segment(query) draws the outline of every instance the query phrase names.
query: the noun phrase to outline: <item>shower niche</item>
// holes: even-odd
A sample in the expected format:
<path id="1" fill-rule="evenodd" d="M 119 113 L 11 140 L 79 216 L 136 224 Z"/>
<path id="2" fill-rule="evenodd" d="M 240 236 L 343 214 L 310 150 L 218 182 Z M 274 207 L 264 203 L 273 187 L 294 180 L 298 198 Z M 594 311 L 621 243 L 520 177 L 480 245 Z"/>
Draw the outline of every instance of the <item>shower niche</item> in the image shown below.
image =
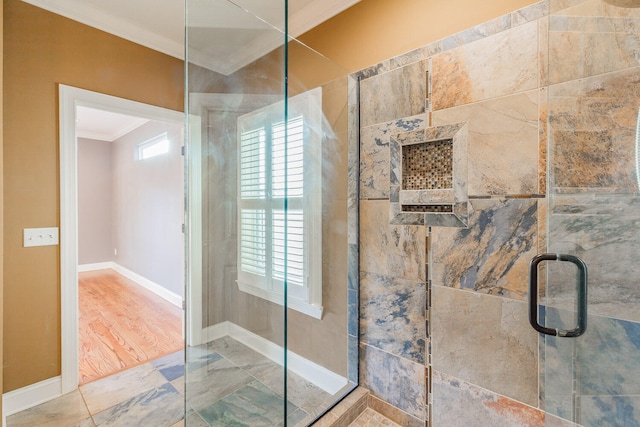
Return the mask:
<path id="1" fill-rule="evenodd" d="M 390 168 L 391 223 L 448 227 L 466 227 L 468 218 L 467 167 L 467 141 L 468 127 L 466 123 L 431 127 L 392 135 L 390 139 Z"/>

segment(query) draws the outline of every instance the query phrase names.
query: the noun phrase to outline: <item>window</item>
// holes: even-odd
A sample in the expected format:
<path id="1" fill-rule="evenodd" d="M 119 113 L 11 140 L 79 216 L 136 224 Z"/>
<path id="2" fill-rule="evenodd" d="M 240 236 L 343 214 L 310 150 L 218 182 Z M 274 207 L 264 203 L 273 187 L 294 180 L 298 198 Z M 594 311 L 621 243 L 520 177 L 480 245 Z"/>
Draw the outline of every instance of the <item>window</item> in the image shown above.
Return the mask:
<path id="1" fill-rule="evenodd" d="M 322 193 L 321 189 L 322 133 L 321 89 L 317 88 L 292 98 L 288 102 L 289 120 L 283 120 L 284 107 L 282 102 L 261 109 L 240 117 L 238 123 L 238 283 L 241 290 L 283 305 L 284 284 L 286 275 L 288 307 L 318 318 L 322 317 Z"/>
<path id="2" fill-rule="evenodd" d="M 167 133 L 166 132 L 142 143 L 137 146 L 137 157 L 139 160 L 143 160 L 151 158 L 160 155 L 168 153 L 169 149 L 169 142 Z"/>

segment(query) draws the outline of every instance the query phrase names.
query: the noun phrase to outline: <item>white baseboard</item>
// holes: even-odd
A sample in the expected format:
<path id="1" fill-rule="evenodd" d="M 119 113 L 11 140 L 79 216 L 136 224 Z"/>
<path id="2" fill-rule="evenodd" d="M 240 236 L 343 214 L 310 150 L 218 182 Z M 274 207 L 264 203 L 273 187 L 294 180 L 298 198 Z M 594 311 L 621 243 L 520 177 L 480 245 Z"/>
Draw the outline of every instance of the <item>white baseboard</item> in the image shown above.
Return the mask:
<path id="1" fill-rule="evenodd" d="M 2 423 L 3 427 L 6 426 L 6 418 L 9 416 L 61 396 L 61 377 L 58 376 L 9 392 L 2 394 L 2 400 L 3 410 Z"/>
<path id="2" fill-rule="evenodd" d="M 202 335 L 203 341 L 207 342 L 227 336 L 227 335 L 282 366 L 284 358 L 284 349 L 280 346 L 231 322 L 225 321 L 209 327 L 203 330 Z M 335 394 L 348 383 L 347 379 L 295 353 L 288 351 L 287 358 L 287 367 L 293 372 L 330 394 Z"/>
<path id="3" fill-rule="evenodd" d="M 106 269 L 112 269 L 114 264 L 114 262 L 102 262 L 98 263 L 94 263 L 78 265 L 78 272 L 83 272 L 99 270 Z"/>
<path id="4" fill-rule="evenodd" d="M 150 291 L 171 303 L 181 308 L 182 308 L 182 297 L 179 295 L 148 279 L 112 261 L 105 262 L 90 264 L 78 265 L 78 272 L 90 271 L 104 269 L 112 269 L 133 281 Z"/>

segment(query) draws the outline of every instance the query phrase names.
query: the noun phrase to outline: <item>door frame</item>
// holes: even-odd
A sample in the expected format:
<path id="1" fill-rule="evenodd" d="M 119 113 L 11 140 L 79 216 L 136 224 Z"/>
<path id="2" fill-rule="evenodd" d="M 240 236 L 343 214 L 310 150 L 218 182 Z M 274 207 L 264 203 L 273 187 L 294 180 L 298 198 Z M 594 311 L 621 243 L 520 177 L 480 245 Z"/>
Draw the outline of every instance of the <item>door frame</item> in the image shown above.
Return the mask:
<path id="1" fill-rule="evenodd" d="M 65 394 L 78 388 L 79 377 L 78 266 L 78 217 L 76 107 L 81 106 L 171 123 L 185 127 L 185 113 L 61 84 L 58 86 L 59 94 L 60 191 L 60 249 L 61 307 L 61 393 Z M 189 274 L 189 258 L 199 256 L 185 243 L 186 276 L 192 280 L 198 276 Z M 194 201 L 184 206 L 187 211 L 192 208 L 194 212 L 200 212 L 197 208 L 200 197 L 196 197 Z M 191 304 L 189 293 L 183 288 L 183 301 L 187 298 L 187 314 Z M 192 220 L 188 229 L 193 233 L 199 224 Z M 185 196 L 190 202 L 193 197 L 189 197 L 190 189 Z M 192 182 L 184 188 L 191 189 Z M 187 243 L 189 233 L 185 234 Z M 187 324 L 194 325 L 190 320 Z M 187 213 L 185 221 L 189 219 Z M 185 137 L 185 146 L 188 141 Z"/>

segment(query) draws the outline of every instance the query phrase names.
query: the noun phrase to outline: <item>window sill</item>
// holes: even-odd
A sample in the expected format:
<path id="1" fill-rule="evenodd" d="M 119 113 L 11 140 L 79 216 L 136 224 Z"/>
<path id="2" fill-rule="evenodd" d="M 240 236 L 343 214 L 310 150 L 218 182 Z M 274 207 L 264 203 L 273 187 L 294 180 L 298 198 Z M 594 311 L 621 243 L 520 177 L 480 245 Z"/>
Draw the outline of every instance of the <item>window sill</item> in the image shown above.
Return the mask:
<path id="1" fill-rule="evenodd" d="M 241 291 L 280 305 L 284 305 L 284 299 L 282 294 L 266 290 L 243 282 L 237 281 L 238 286 Z M 290 296 L 288 296 L 287 307 L 314 318 L 321 320 L 323 313 L 323 307 L 308 303 L 297 298 Z"/>

